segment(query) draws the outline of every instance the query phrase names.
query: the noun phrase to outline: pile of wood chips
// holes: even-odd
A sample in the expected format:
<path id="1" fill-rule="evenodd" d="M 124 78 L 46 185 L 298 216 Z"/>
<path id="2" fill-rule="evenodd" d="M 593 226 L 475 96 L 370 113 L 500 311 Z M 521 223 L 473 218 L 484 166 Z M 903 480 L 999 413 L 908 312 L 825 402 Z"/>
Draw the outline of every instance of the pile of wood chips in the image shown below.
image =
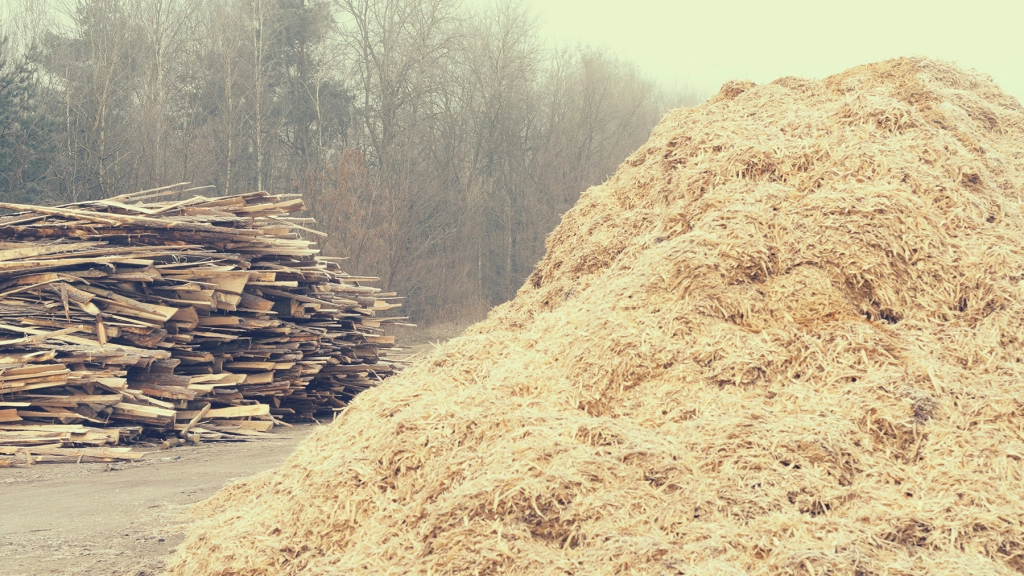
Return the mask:
<path id="1" fill-rule="evenodd" d="M 288 216 L 304 209 L 301 197 L 257 192 L 217 198 L 195 196 L 179 201 L 153 201 L 190 191 L 177 186 L 59 207 L 0 204 L 12 213 L 0 217 L 0 462 L 79 461 L 139 458 L 139 453 L 117 445 L 155 438 L 169 444 L 218 439 L 243 439 L 263 435 L 284 418 L 311 418 L 316 412 L 342 407 L 354 395 L 393 373 L 396 364 L 382 359 L 384 349 L 392 348 L 395 338 L 382 334 L 382 325 L 403 322 L 401 317 L 378 317 L 378 313 L 398 307 L 397 296 L 364 284 L 378 279 L 346 275 L 335 260 L 318 256 L 314 243 L 299 234 L 323 234 L 303 226 L 313 220 Z"/>
<path id="2" fill-rule="evenodd" d="M 190 512 L 191 525 L 168 574 L 258 576 L 377 574 L 819 576 L 1021 575 L 1024 563 L 1024 107 L 983 75 L 940 62 L 913 57 L 875 63 L 820 80 L 785 78 L 763 85 L 733 81 L 699 107 L 672 111 L 608 181 L 585 192 L 547 239 L 547 253 L 511 301 L 384 384 L 361 394 L 324 430 L 307 438 L 282 466 L 229 485 Z"/>

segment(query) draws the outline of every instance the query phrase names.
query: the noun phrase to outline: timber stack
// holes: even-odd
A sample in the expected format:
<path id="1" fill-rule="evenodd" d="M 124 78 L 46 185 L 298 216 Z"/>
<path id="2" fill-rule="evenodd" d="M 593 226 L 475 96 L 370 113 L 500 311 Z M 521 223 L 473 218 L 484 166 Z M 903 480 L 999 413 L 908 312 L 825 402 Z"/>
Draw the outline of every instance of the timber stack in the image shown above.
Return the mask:
<path id="1" fill-rule="evenodd" d="M 354 395 L 393 373 L 396 364 L 383 358 L 395 340 L 382 332 L 383 325 L 401 323 L 405 318 L 378 315 L 399 305 L 397 296 L 366 285 L 378 279 L 345 275 L 336 259 L 318 256 L 315 243 L 301 236 L 320 233 L 307 227 L 313 220 L 293 216 L 304 208 L 301 197 L 260 192 L 213 198 L 194 196 L 178 201 L 157 200 L 187 191 L 179 186 L 56 207 L 0 204 L 9 213 L 0 217 L 0 454 L 26 453 L 27 459 L 102 459 L 135 457 L 126 449 L 111 446 L 153 437 L 172 443 L 205 439 L 239 439 L 262 435 L 283 419 L 311 418 L 316 412 L 342 407 Z"/>

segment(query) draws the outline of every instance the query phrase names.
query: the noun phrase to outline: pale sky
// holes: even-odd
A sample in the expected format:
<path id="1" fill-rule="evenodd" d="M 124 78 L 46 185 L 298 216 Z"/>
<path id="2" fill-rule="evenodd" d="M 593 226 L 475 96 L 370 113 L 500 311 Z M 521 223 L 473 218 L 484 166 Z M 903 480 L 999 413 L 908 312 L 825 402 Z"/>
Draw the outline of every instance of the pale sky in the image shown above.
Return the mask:
<path id="1" fill-rule="evenodd" d="M 716 92 L 723 82 L 735 78 L 764 83 L 783 76 L 821 78 L 853 66 L 904 55 L 921 55 L 945 60 L 989 74 L 1006 91 L 1024 102 L 1024 0 L 863 0 L 857 1 L 795 0 L 524 0 L 540 17 L 541 35 L 559 43 L 599 45 L 635 62 L 669 87 L 690 85 L 707 95 Z"/>

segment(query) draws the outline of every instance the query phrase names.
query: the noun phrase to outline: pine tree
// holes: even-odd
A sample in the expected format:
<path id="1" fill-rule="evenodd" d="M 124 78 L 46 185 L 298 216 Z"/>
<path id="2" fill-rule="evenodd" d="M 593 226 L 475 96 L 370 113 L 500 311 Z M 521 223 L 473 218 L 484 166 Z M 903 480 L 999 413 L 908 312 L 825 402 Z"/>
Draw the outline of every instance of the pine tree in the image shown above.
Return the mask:
<path id="1" fill-rule="evenodd" d="M 47 175 L 54 148 L 52 135 L 54 126 L 42 112 L 35 51 L 30 51 L 26 57 L 12 58 L 7 36 L 0 40 L 0 197 L 13 202 L 33 201 L 42 196 L 42 186 Z"/>

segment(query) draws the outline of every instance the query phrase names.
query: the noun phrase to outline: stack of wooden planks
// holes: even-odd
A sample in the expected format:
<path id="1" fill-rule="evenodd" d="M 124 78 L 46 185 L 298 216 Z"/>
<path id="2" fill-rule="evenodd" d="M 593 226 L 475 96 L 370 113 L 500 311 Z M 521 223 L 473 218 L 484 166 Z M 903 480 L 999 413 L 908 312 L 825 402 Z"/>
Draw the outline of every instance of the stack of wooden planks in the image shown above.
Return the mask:
<path id="1" fill-rule="evenodd" d="M 108 447 L 146 437 L 176 442 L 261 436 L 285 418 L 310 418 L 319 411 L 343 406 L 348 399 L 395 371 L 383 352 L 395 343 L 381 328 L 405 319 L 378 315 L 399 306 L 397 296 L 367 285 L 377 278 L 347 276 L 335 260 L 318 256 L 308 219 L 292 216 L 304 208 L 300 197 L 259 192 L 216 198 L 196 196 L 174 201 L 158 200 L 187 191 L 180 186 L 58 207 L 0 204 L 9 213 L 0 217 L 0 454 L 26 454 L 30 457 L 112 458 L 123 453 Z M 57 450 L 74 446 L 77 456 Z"/>

